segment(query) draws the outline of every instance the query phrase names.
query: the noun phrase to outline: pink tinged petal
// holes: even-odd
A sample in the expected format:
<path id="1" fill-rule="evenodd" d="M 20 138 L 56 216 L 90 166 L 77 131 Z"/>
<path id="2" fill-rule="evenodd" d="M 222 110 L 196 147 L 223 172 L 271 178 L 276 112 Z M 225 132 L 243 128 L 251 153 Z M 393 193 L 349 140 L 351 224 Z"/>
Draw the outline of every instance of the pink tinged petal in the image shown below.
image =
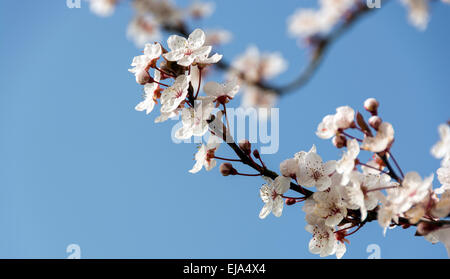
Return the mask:
<path id="1" fill-rule="evenodd" d="M 270 201 L 268 204 L 267 202 L 261 210 L 259 216 L 260 219 L 263 219 L 267 217 L 270 213 L 272 209 L 272 204 Z"/>
<path id="2" fill-rule="evenodd" d="M 284 203 L 283 199 L 279 196 L 277 196 L 273 202 L 272 209 L 272 214 L 273 212 L 274 216 L 279 217 L 283 214 L 282 213 Z"/>
<path id="3" fill-rule="evenodd" d="M 206 162 L 205 160 L 205 168 L 208 172 L 209 171 L 216 166 L 217 163 L 215 159 L 211 159 L 208 164 L 207 160 Z"/>
<path id="4" fill-rule="evenodd" d="M 178 139 L 187 139 L 193 136 L 193 132 L 192 128 L 188 127 L 182 127 L 175 132 L 175 137 Z"/>
<path id="5" fill-rule="evenodd" d="M 341 222 L 343 218 L 342 214 L 339 213 L 328 217 L 325 222 L 326 225 L 330 227 L 333 227 L 337 225 Z"/>
<path id="6" fill-rule="evenodd" d="M 205 84 L 203 88 L 204 92 L 209 96 L 215 97 L 220 96 L 223 90 L 222 85 L 216 82 L 212 81 L 210 81 Z"/>
<path id="7" fill-rule="evenodd" d="M 195 58 L 191 55 L 187 56 L 186 54 L 185 56 L 177 61 L 177 64 L 183 66 L 187 67 L 191 65 L 193 62 Z"/>
<path id="8" fill-rule="evenodd" d="M 286 177 L 282 176 L 278 176 L 274 181 L 275 189 L 276 193 L 280 194 L 284 194 L 288 189 L 289 191 L 291 178 Z"/>
<path id="9" fill-rule="evenodd" d="M 200 171 L 202 169 L 203 165 L 201 162 L 196 162 L 196 163 L 191 170 L 188 171 L 191 173 L 196 173 Z"/>
<path id="10" fill-rule="evenodd" d="M 327 162 L 323 165 L 324 175 L 326 175 L 327 176 L 331 174 L 335 171 L 336 167 L 336 161 L 332 160 Z"/>
<path id="11" fill-rule="evenodd" d="M 327 176 L 323 176 L 318 179 L 318 180 L 314 182 L 316 187 L 318 191 L 323 191 L 327 189 L 331 186 L 331 178 Z"/>
<path id="12" fill-rule="evenodd" d="M 336 258 L 338 259 L 342 258 L 346 251 L 346 247 L 344 243 L 338 241 L 337 247 L 336 250 Z"/>
<path id="13" fill-rule="evenodd" d="M 197 28 L 190 34 L 187 41 L 190 47 L 196 49 L 202 46 L 205 42 L 205 34 L 202 30 Z"/>
<path id="14" fill-rule="evenodd" d="M 211 53 L 212 47 L 210 46 L 203 46 L 193 51 L 193 53 L 189 56 L 193 56 L 195 58 L 209 55 L 210 51 Z"/>
<path id="15" fill-rule="evenodd" d="M 177 50 L 173 51 L 163 54 L 163 57 L 169 61 L 177 61 L 183 58 L 184 56 L 184 51 L 182 50 Z"/>
<path id="16" fill-rule="evenodd" d="M 187 40 L 183 37 L 176 35 L 171 35 L 168 39 L 168 45 L 169 47 L 172 51 L 177 50 L 183 49 L 185 48 L 187 44 Z"/>
<path id="17" fill-rule="evenodd" d="M 264 184 L 260 189 L 260 196 L 262 200 L 264 203 L 268 203 L 272 201 L 271 200 L 270 194 L 271 190 L 269 186 L 266 184 Z"/>
<path id="18" fill-rule="evenodd" d="M 310 241 L 308 247 L 309 245 L 309 251 L 313 254 L 320 254 L 321 250 L 322 249 L 318 246 L 320 245 L 317 240 L 313 237 Z"/>

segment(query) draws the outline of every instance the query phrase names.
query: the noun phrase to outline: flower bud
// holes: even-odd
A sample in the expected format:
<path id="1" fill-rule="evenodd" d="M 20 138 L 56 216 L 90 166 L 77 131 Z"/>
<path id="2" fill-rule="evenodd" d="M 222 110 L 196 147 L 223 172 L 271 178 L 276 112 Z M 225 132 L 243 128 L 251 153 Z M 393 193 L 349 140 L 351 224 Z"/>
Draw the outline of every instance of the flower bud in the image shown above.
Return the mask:
<path id="1" fill-rule="evenodd" d="M 253 152 L 253 156 L 257 159 L 261 158 L 260 157 L 260 154 L 258 150 L 256 148 Z"/>
<path id="2" fill-rule="evenodd" d="M 137 73 L 136 74 L 136 82 L 139 84 L 144 85 L 148 83 L 151 79 L 150 75 L 149 74 L 146 70 L 142 70 Z"/>
<path id="3" fill-rule="evenodd" d="M 232 175 L 236 175 L 237 173 L 237 172 L 233 167 L 231 163 L 222 163 L 219 168 L 220 169 L 220 173 L 224 176 Z"/>
<path id="4" fill-rule="evenodd" d="M 239 146 L 245 154 L 250 155 L 251 151 L 251 143 L 246 139 L 244 139 L 239 142 Z"/>
<path id="5" fill-rule="evenodd" d="M 333 137 L 332 142 L 333 143 L 335 147 L 340 148 L 344 147 L 345 145 L 346 147 L 346 140 L 345 136 L 344 136 L 340 134 Z"/>
<path id="6" fill-rule="evenodd" d="M 285 204 L 288 205 L 292 205 L 296 203 L 296 200 L 293 198 L 288 198 L 285 200 Z"/>
<path id="7" fill-rule="evenodd" d="M 382 122 L 382 119 L 378 116 L 375 115 L 375 116 L 370 117 L 368 121 L 370 126 L 376 130 L 378 130 L 379 127 Z"/>
<path id="8" fill-rule="evenodd" d="M 375 115 L 377 114 L 377 110 L 379 105 L 378 101 L 374 98 L 368 98 L 364 103 L 364 108 L 373 115 Z"/>

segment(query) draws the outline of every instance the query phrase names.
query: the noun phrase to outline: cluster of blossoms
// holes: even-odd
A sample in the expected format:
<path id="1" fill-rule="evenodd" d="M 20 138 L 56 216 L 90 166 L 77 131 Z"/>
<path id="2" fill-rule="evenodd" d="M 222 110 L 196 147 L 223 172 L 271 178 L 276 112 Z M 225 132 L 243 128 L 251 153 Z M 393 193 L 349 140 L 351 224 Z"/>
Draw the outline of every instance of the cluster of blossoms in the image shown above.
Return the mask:
<path id="1" fill-rule="evenodd" d="M 279 52 L 271 52 L 261 53 L 259 49 L 255 46 L 249 46 L 245 52 L 237 57 L 232 63 L 227 75 L 233 78 L 236 78 L 246 83 L 246 86 L 242 88 L 244 92 L 242 102 L 243 107 L 256 107 L 269 108 L 273 106 L 277 98 L 277 94 L 273 91 L 264 89 L 256 85 L 262 84 L 284 72 L 287 68 L 287 62 Z"/>
<path id="2" fill-rule="evenodd" d="M 373 4 L 372 8 L 381 7 L 381 0 L 378 0 L 380 4 L 376 6 L 376 0 L 319 0 L 319 9 L 298 9 L 288 20 L 288 29 L 290 34 L 296 37 L 309 38 L 316 36 L 322 36 L 327 34 L 340 24 L 344 24 L 353 18 L 357 14 L 369 9 Z M 409 22 L 420 30 L 426 29 L 429 19 L 429 0 L 400 0 L 408 10 L 408 16 Z M 441 0 L 445 3 L 450 3 L 448 0 Z"/>
<path id="3" fill-rule="evenodd" d="M 184 28 L 184 22 L 188 19 L 199 19 L 211 16 L 215 8 L 214 2 L 207 2 L 193 1 L 187 8 L 181 8 L 177 6 L 170 0 L 133 0 L 132 5 L 136 13 L 128 25 L 127 35 L 139 48 L 152 41 L 157 41 L 161 39 L 161 29 L 174 30 Z M 89 0 L 92 12 L 103 17 L 109 16 L 113 14 L 116 7 L 121 1 L 119 0 Z M 223 29 L 206 30 L 206 42 L 210 45 L 219 45 L 227 43 L 231 40 L 231 33 Z"/>
<path id="4" fill-rule="evenodd" d="M 206 96 L 199 96 L 203 71 L 210 65 L 219 62 L 223 55 L 216 54 L 209 56 L 213 47 L 205 45 L 206 37 L 204 31 L 196 29 L 186 38 L 176 35 L 169 36 L 168 41 L 169 52 L 158 43 L 146 44 L 142 55 L 134 57 L 129 71 L 135 75 L 136 82 L 144 86 L 144 99 L 134 108 L 139 111 L 145 111 L 147 115 L 153 110 L 156 104 L 160 103 L 160 115 L 155 119 L 155 123 L 163 122 L 180 114 L 183 126 L 175 132 L 175 137 L 179 139 L 187 139 L 193 136 L 203 136 L 212 128 L 212 133 L 207 144 L 200 147 L 195 157 L 196 163 L 190 172 L 195 173 L 199 171 L 204 167 L 209 170 L 215 166 L 214 153 L 222 141 L 221 119 L 222 115 L 220 111 L 215 118 L 212 114 L 214 108 L 221 105 L 225 108 L 226 104 L 232 99 L 239 90 L 239 86 L 236 80 L 231 80 L 223 84 L 212 81 L 206 83 L 202 88 Z M 194 78 L 193 67 L 197 70 Z M 153 68 L 153 76 L 148 72 Z M 166 84 L 171 81 L 171 85 Z"/>
<path id="5" fill-rule="evenodd" d="M 370 115 L 367 122 L 362 114 L 347 106 L 337 108 L 336 113 L 325 116 L 315 132 L 319 138 L 332 140 L 335 147 L 347 149 L 340 159 L 324 162 L 314 145 L 307 151 L 301 151 L 280 164 L 280 175 L 267 169 L 257 149 L 253 149 L 248 140 L 241 140 L 237 145 L 228 133 L 227 104 L 240 91 L 239 79 L 235 77 L 222 84 L 212 81 L 202 84 L 202 75 L 209 65 L 219 62 L 223 56 L 219 54 L 211 55 L 212 47 L 206 44 L 206 34 L 200 29 L 196 29 L 186 38 L 174 34 L 168 38 L 168 51 L 160 43 L 146 44 L 143 54 L 133 59 L 131 72 L 135 75 L 136 82 L 144 86 L 144 100 L 136 106 L 136 110 L 150 113 L 159 102 L 161 112 L 154 122 L 162 122 L 176 115 L 181 115 L 182 125 L 175 133 L 176 138 L 185 139 L 210 133 L 207 143 L 202 144 L 195 155 L 196 163 L 189 172 L 196 173 L 204 168 L 209 171 L 217 164 L 216 160 L 228 161 L 220 165 L 220 173 L 225 176 L 233 175 L 260 176 L 267 182 L 260 188 L 260 195 L 264 205 L 259 215 L 262 220 L 271 213 L 277 217 L 282 215 L 284 204 L 293 205 L 302 202 L 307 224 L 306 228 L 313 236 L 309 244 L 310 251 L 321 256 L 335 255 L 339 258 L 343 256 L 346 250 L 347 237 L 356 232 L 368 222 L 377 220 L 386 233 L 386 228 L 417 226 L 417 233 L 433 242 L 441 241 L 448 245 L 450 224 L 439 222 L 450 214 L 450 127 L 443 123 L 439 128 L 441 139 L 432 149 L 432 154 L 443 161 L 437 172 L 441 187 L 433 189 L 433 175 L 423 178 L 415 171 L 404 174 L 391 152 L 394 141 L 394 130 L 391 124 L 382 120 L 378 113 L 379 102 L 371 97 L 365 101 L 364 108 Z M 215 155 L 224 140 L 238 156 L 238 159 L 225 158 Z M 257 170 L 256 174 L 245 174 L 236 170 L 230 162 L 240 162 Z M 372 159 L 365 163 L 359 156 L 365 151 L 372 155 Z M 285 194 L 291 189 L 303 197 L 290 197 Z M 263 75 L 269 77 L 275 73 L 265 68 Z M 268 54 L 268 60 L 277 60 Z M 258 76 L 250 71 L 245 74 Z M 307 188 L 315 188 L 315 193 Z M 212 112 L 219 107 L 217 114 Z"/>
<path id="6" fill-rule="evenodd" d="M 291 179 L 305 187 L 315 187 L 317 191 L 313 193 L 305 193 L 305 197 L 300 199 L 285 197 L 284 193 L 288 188 L 279 182 L 272 182 L 273 187 L 263 186 L 261 192 L 266 192 L 271 188 L 273 200 L 270 207 L 276 216 L 280 216 L 283 208 L 283 203 L 277 199 L 284 197 L 288 206 L 304 200 L 303 210 L 306 214 L 307 231 L 313 234 L 309 246 L 310 252 L 324 256 L 335 254 L 339 259 L 346 251 L 345 242 L 349 243 L 345 237 L 357 231 L 368 221 L 377 220 L 384 230 L 400 225 L 405 228 L 413 225 L 417 225 L 417 235 L 421 235 L 433 242 L 442 241 L 449 250 L 450 225 L 435 222 L 450 215 L 450 170 L 449 166 L 450 150 L 450 127 L 443 123 L 439 128 L 441 139 L 432 149 L 432 154 L 439 158 L 443 158 L 442 167 L 437 171 L 441 187 L 433 189 L 433 175 L 423 179 L 417 172 L 409 172 L 405 176 L 390 151 L 394 138 L 394 129 L 390 123 L 382 121 L 378 114 L 378 102 L 371 97 L 364 102 L 364 107 L 371 115 L 367 123 L 363 116 L 347 106 L 338 107 L 335 114 L 325 116 L 319 125 L 316 134 L 322 139 L 330 139 L 337 148 L 347 148 L 339 160 L 324 162 L 317 152 L 314 145 L 308 152 L 302 151 L 280 164 L 280 172 L 288 181 L 277 179 L 289 185 Z M 373 160 L 364 163 L 358 157 L 361 151 L 373 152 Z M 260 195 L 266 204 L 261 212 L 262 218 L 267 216 L 267 195 Z M 397 175 L 390 163 L 390 158 L 401 173 Z M 363 138 L 353 137 L 352 132 L 361 133 Z M 350 233 L 351 228 L 356 228 Z"/>

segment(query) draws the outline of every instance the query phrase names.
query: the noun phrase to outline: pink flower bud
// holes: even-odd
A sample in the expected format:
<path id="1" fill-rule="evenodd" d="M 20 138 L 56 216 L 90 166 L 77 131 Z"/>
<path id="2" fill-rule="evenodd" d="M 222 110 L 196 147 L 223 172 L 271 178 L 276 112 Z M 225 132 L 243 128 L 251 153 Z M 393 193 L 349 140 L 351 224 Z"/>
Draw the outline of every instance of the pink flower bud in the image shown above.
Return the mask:
<path id="1" fill-rule="evenodd" d="M 260 157 L 259 151 L 256 149 L 253 151 L 253 156 L 257 159 L 261 158 Z"/>
<path id="2" fill-rule="evenodd" d="M 370 126 L 376 130 L 378 130 L 379 127 L 382 122 L 382 119 L 378 116 L 374 116 L 370 117 L 368 121 Z"/>
<path id="3" fill-rule="evenodd" d="M 296 200 L 293 198 L 288 198 L 285 200 L 285 204 L 288 205 L 292 205 L 296 203 Z"/>
<path id="4" fill-rule="evenodd" d="M 148 83 L 151 79 L 151 78 L 148 72 L 144 70 L 142 70 L 137 73 L 136 74 L 136 82 L 139 84 L 144 85 Z"/>
<path id="5" fill-rule="evenodd" d="M 237 173 L 237 172 L 233 167 L 231 163 L 222 163 L 219 168 L 220 169 L 220 173 L 224 176 L 232 175 L 236 175 Z"/>
<path id="6" fill-rule="evenodd" d="M 364 103 L 364 108 L 373 115 L 375 115 L 377 114 L 377 110 L 379 105 L 378 101 L 374 98 L 368 98 Z"/>
<path id="7" fill-rule="evenodd" d="M 346 140 L 345 136 L 338 134 L 340 135 L 338 135 L 334 137 L 333 136 L 332 143 L 333 143 L 335 147 L 339 148 L 339 149 L 345 146 L 346 146 Z"/>

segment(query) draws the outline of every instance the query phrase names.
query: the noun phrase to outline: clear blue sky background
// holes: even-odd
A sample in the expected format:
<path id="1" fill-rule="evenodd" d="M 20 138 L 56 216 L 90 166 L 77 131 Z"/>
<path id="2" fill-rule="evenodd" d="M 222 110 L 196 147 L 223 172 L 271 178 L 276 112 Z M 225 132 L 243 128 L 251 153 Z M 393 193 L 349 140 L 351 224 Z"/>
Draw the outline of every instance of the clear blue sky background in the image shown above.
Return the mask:
<path id="1" fill-rule="evenodd" d="M 221 177 L 217 169 L 193 175 L 187 172 L 193 165 L 194 145 L 172 143 L 169 137 L 173 122 L 157 125 L 152 124 L 156 113 L 149 116 L 134 110 L 142 91 L 127 71 L 132 58 L 140 52 L 125 36 L 126 26 L 132 15 L 131 9 L 123 3 L 112 18 L 99 18 L 90 12 L 86 3 L 79 9 L 68 9 L 63 1 L 1 1 L 0 10 L 0 258 L 66 258 L 66 246 L 72 243 L 80 245 L 82 258 L 318 258 L 306 249 L 311 236 L 304 230 L 305 222 L 301 207 L 286 208 L 282 218 L 269 217 L 260 221 L 258 214 L 262 204 L 257 191 L 263 180 L 243 177 Z M 431 157 L 429 150 L 438 139 L 437 126 L 449 118 L 449 73 L 450 65 L 449 40 L 450 7 L 439 3 L 432 4 L 432 18 L 427 30 L 421 33 L 407 23 L 405 10 L 397 1 L 365 18 L 333 46 L 323 65 L 307 87 L 280 100 L 280 148 L 277 154 L 264 156 L 271 169 L 278 170 L 278 163 L 298 151 L 308 150 L 314 142 L 325 160 L 335 159 L 340 153 L 329 142 L 317 138 L 314 132 L 322 117 L 341 105 L 349 105 L 360 110 L 366 97 L 376 97 L 380 100 L 382 117 L 393 124 L 396 131 L 395 154 L 405 171 L 417 170 L 423 177 L 432 173 L 439 167 L 439 161 Z M 234 31 L 234 41 L 221 50 L 229 61 L 252 43 L 267 51 L 279 50 L 289 62 L 289 70 L 274 82 L 282 84 L 294 78 L 307 60 L 306 51 L 286 34 L 286 17 L 303 4 L 297 1 L 219 1 L 218 10 L 212 18 L 196 23 L 196 26 L 221 27 Z M 446 258 L 446 252 L 442 244 L 433 245 L 421 238 L 413 237 L 414 230 L 391 229 L 384 238 L 378 223 L 372 223 L 350 238 L 351 243 L 344 258 L 367 258 L 366 247 L 372 243 L 380 245 L 382 258 Z M 219 154 L 231 156 L 223 145 Z M 305 1 L 305 6 L 315 2 Z"/>

